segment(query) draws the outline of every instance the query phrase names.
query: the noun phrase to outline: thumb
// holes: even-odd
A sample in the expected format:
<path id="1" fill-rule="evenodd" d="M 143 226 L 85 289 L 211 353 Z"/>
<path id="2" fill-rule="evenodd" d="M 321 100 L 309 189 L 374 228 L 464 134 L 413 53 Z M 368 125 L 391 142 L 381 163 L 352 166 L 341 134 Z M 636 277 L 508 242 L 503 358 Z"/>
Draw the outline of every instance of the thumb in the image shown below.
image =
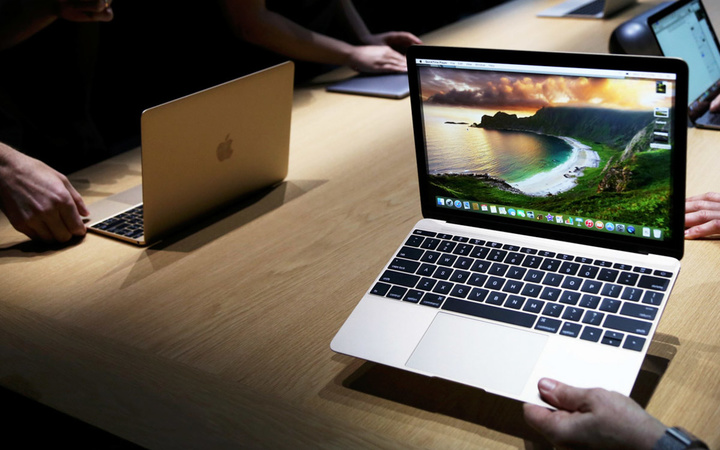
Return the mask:
<path id="1" fill-rule="evenodd" d="M 549 404 L 559 409 L 569 411 L 579 411 L 586 403 L 586 390 L 567 385 L 556 380 L 548 378 L 541 378 L 538 383 L 538 388 L 542 399 Z"/>

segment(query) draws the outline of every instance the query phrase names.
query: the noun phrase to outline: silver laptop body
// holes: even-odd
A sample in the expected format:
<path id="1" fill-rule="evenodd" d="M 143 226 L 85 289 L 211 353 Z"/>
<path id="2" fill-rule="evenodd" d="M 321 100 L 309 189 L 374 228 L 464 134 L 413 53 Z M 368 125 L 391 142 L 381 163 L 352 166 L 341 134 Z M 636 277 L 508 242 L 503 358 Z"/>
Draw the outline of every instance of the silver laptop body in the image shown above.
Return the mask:
<path id="1" fill-rule="evenodd" d="M 602 387 L 629 395 L 680 269 L 683 245 L 686 121 L 684 106 L 688 67 L 677 59 L 416 46 L 408 52 L 408 69 L 423 219 L 415 225 L 334 337 L 330 348 L 340 353 L 434 377 L 440 377 L 521 401 L 543 404 L 536 388 L 540 377 L 552 377 L 578 387 Z"/>

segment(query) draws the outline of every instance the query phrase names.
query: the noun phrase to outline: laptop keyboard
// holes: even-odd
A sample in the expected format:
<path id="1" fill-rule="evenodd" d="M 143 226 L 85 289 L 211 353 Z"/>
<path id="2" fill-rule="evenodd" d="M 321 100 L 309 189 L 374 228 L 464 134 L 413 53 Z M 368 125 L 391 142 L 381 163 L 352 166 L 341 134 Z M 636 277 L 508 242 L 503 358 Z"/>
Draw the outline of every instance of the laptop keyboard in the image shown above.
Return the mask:
<path id="1" fill-rule="evenodd" d="M 103 231 L 134 239 L 144 235 L 143 220 L 143 205 L 138 206 L 111 217 L 91 227 Z"/>
<path id="2" fill-rule="evenodd" d="M 529 248 L 420 230 L 415 230 L 369 293 L 388 298 L 523 327 L 636 351 L 642 350 L 658 313 L 673 274 L 648 268 Z"/>
<path id="3" fill-rule="evenodd" d="M 595 15 L 602 12 L 605 4 L 605 0 L 596 0 L 590 3 L 589 3 L 569 12 L 568 14 L 581 15 Z"/>

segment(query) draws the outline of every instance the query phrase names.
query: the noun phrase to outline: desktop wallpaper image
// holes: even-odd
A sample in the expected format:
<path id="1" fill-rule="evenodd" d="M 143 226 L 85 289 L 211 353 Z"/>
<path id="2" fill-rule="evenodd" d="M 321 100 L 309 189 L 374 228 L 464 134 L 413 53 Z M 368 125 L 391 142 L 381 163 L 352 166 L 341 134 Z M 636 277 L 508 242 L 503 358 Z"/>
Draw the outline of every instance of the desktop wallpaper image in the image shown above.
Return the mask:
<path id="1" fill-rule="evenodd" d="M 660 83 L 647 79 L 618 79 L 517 73 L 423 67 L 420 74 L 429 177 L 433 196 L 446 197 L 546 211 L 573 216 L 644 225 L 663 229 L 667 238 L 671 205 L 671 184 L 670 175 L 672 136 L 669 132 L 674 92 L 672 83 Z"/>

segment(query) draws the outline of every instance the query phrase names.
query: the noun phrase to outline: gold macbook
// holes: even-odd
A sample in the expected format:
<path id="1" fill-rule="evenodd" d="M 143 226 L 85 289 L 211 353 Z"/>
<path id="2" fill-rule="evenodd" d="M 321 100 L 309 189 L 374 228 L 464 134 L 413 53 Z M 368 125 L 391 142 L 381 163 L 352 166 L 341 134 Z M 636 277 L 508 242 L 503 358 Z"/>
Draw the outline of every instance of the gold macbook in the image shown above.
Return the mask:
<path id="1" fill-rule="evenodd" d="M 147 245 L 178 228 L 248 194 L 281 182 L 287 175 L 293 90 L 294 66 L 290 61 L 143 111 L 141 119 L 142 149 L 142 185 L 90 205 L 89 230 L 140 245 Z"/>

